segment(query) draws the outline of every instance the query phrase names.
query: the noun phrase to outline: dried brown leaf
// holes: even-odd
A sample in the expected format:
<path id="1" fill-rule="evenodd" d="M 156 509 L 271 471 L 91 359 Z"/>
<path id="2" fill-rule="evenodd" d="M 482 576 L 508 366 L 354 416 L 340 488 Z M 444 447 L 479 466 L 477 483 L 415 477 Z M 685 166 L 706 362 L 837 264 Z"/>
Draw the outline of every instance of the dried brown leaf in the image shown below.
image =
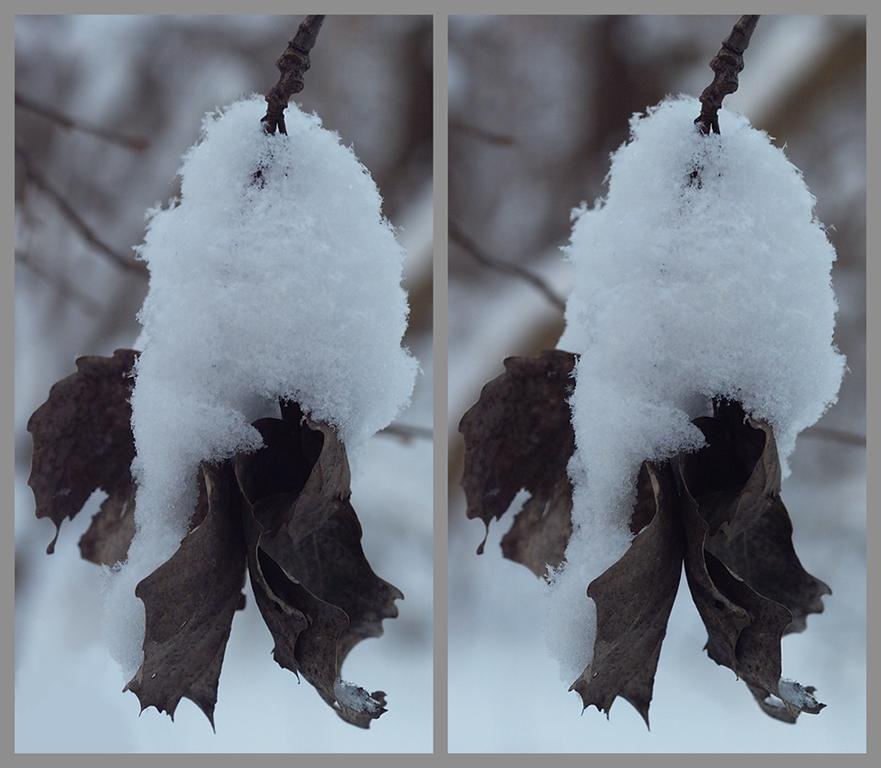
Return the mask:
<path id="1" fill-rule="evenodd" d="M 805 572 L 795 555 L 791 540 L 792 526 L 780 497 L 780 467 L 771 427 L 748 419 L 739 404 L 719 403 L 713 416 L 694 421 L 707 437 L 708 446 L 693 454 L 682 454 L 673 461 L 686 534 L 686 572 L 694 601 L 708 631 L 707 653 L 714 661 L 733 670 L 748 686 L 767 714 L 792 722 L 800 711 L 816 713 L 824 706 L 808 695 L 792 695 L 792 690 L 812 692 L 792 682 L 781 690 L 781 637 L 802 622 L 807 614 L 823 608 L 820 596 L 829 588 Z M 780 707 L 766 702 L 780 700 Z M 757 563 L 757 557 L 768 559 Z"/>
<path id="2" fill-rule="evenodd" d="M 708 549 L 732 571 L 760 594 L 787 607 L 793 619 L 786 629 L 786 633 L 805 630 L 807 615 L 823 611 L 822 595 L 832 593 L 828 586 L 805 570 L 795 552 L 792 540 L 793 528 L 788 512 L 780 496 L 781 478 L 779 462 L 773 430 L 765 423 L 745 418 L 741 407 L 722 405 L 714 418 L 699 419 L 694 422 L 703 430 L 709 444 L 704 450 L 702 474 L 706 477 L 720 477 L 720 465 L 734 465 L 735 487 L 717 498 L 714 516 L 723 522 L 707 542 Z"/>
<path id="3" fill-rule="evenodd" d="M 394 601 L 403 595 L 394 587 L 376 576 L 367 562 L 360 544 L 362 531 L 350 502 L 350 475 L 344 447 L 330 427 L 303 419 L 295 404 L 283 408 L 284 419 L 264 419 L 254 423 L 264 438 L 265 447 L 254 454 L 236 456 L 235 471 L 244 498 L 248 561 L 255 598 L 275 641 L 274 657 L 280 665 L 305 677 L 343 720 L 365 728 L 385 711 L 385 694 L 381 690 L 371 693 L 341 679 L 341 668 L 346 655 L 359 640 L 381 634 L 383 619 L 398 615 Z"/>
<path id="4" fill-rule="evenodd" d="M 107 518 L 96 525 L 106 527 L 113 514 L 134 514 L 128 503 L 132 484 L 130 466 L 135 452 L 131 426 L 131 406 L 129 401 L 133 384 L 131 372 L 138 354 L 135 350 L 116 350 L 112 357 L 86 356 L 76 360 L 77 371 L 54 385 L 46 402 L 32 414 L 27 427 L 33 438 L 32 470 L 28 482 L 34 492 L 37 518 L 47 517 L 55 523 L 56 533 L 46 551 L 52 554 L 63 520 L 74 517 L 96 489 L 103 489 L 110 497 L 102 507 Z M 88 543 L 86 549 L 98 557 L 97 548 Z M 115 554 L 123 545 L 118 543 L 112 549 Z M 112 526 L 118 535 L 120 526 Z"/>
<path id="5" fill-rule="evenodd" d="M 152 706 L 173 716 L 180 699 L 189 698 L 204 712 L 213 726 L 219 676 L 234 613 L 245 605 L 243 592 L 245 564 L 242 527 L 237 503 L 238 493 L 229 463 L 214 466 L 203 463 L 200 473 L 202 486 L 191 530 L 183 539 L 177 552 L 165 563 L 138 584 L 135 594 L 144 602 L 146 619 L 143 663 L 126 688 L 138 696 L 142 710 Z"/>
<path id="6" fill-rule="evenodd" d="M 525 565 L 542 577 L 549 566 L 561 564 L 571 532 L 571 486 L 566 466 L 574 449 L 574 435 L 568 401 L 574 386 L 572 375 L 577 356 L 560 350 L 549 350 L 535 358 L 513 357 L 505 360 L 505 372 L 485 385 L 478 401 L 462 418 L 459 427 L 465 442 L 464 470 L 462 483 L 466 496 L 468 518 L 481 518 L 488 530 L 491 520 L 501 518 L 520 489 L 526 489 L 532 496 L 517 516 L 502 545 L 505 556 Z M 483 552 L 486 536 L 477 551 Z"/>
<path id="7" fill-rule="evenodd" d="M 127 488 L 116 492 L 105 499 L 93 517 L 89 527 L 78 542 L 82 558 L 96 564 L 110 566 L 126 560 L 129 547 L 135 532 L 134 512 L 136 491 L 136 486 L 133 480 Z"/>
<path id="8" fill-rule="evenodd" d="M 557 568 L 561 563 L 572 532 L 571 516 L 572 506 L 572 488 L 568 476 L 561 476 L 547 499 L 535 496 L 529 498 L 515 517 L 511 527 L 501 540 L 502 554 L 508 559 L 523 564 L 541 578 L 548 578 L 548 567 Z"/>
<path id="9" fill-rule="evenodd" d="M 587 587 L 597 609 L 597 634 L 592 662 L 573 685 L 585 708 L 592 705 L 607 713 L 617 696 L 627 699 L 647 721 L 655 671 L 684 562 L 690 591 L 708 632 L 707 652 L 715 662 L 728 667 L 744 680 L 765 713 L 791 723 L 802 712 L 818 713 L 824 706 L 815 700 L 814 689 L 781 678 L 781 636 L 804 628 L 807 614 L 823 611 L 822 596 L 831 590 L 804 570 L 792 547 L 792 524 L 780 496 L 781 468 L 771 426 L 748 419 L 738 403 L 716 402 L 713 416 L 694 421 L 707 437 L 707 447 L 660 465 L 642 464 L 630 527 L 636 538 L 626 553 Z M 503 554 L 542 576 L 562 562 L 571 534 L 572 490 L 566 469 L 575 445 L 568 404 L 576 356 L 556 349 L 535 358 L 508 358 L 504 374 L 486 384 L 477 403 L 464 415 L 459 426 L 465 441 L 464 487 L 469 518 L 480 517 L 486 526 L 503 515 L 521 488 L 531 495 L 502 541 Z"/>
<path id="10" fill-rule="evenodd" d="M 622 557 L 589 585 L 587 595 L 595 601 L 597 614 L 597 632 L 592 661 L 569 690 L 578 691 L 585 709 L 592 705 L 608 714 L 616 697 L 620 696 L 631 703 L 648 725 L 654 678 L 663 640 L 681 576 L 683 552 L 683 537 L 675 499 L 675 484 L 669 466 L 644 462 L 640 470 L 631 525 L 636 535 L 630 547 Z"/>

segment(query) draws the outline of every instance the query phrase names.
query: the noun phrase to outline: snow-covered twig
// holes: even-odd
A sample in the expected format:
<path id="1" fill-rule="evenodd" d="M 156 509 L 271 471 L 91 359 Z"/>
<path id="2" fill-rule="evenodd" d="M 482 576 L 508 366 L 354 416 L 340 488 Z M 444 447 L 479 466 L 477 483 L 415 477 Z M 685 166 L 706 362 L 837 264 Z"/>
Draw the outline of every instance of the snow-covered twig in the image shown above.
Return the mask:
<path id="1" fill-rule="evenodd" d="M 287 134 L 284 117 L 284 112 L 292 95 L 302 90 L 304 85 L 303 76 L 310 66 L 309 54 L 315 43 L 325 17 L 324 15 L 307 15 L 276 64 L 281 74 L 277 83 L 265 96 L 268 105 L 266 114 L 262 119 L 265 131 L 269 134 L 274 134 L 277 128 L 280 134 Z"/>
<path id="2" fill-rule="evenodd" d="M 48 180 L 36 167 L 27 151 L 17 143 L 15 147 L 16 156 L 22 161 L 26 180 L 44 192 L 71 226 L 92 246 L 118 266 L 146 278 L 147 270 L 143 263 L 127 257 L 103 241 L 92 228 L 72 206 L 69 202 Z"/>
<path id="3" fill-rule="evenodd" d="M 138 136 L 132 136 L 96 125 L 77 120 L 50 107 L 35 102 L 15 91 L 15 105 L 24 109 L 65 129 L 84 133 L 137 152 L 144 150 L 149 144 L 146 138 Z"/>
<path id="4" fill-rule="evenodd" d="M 553 305 L 561 311 L 565 311 L 565 300 L 560 296 L 539 276 L 520 266 L 493 257 L 487 254 L 451 220 L 448 225 L 450 240 L 458 245 L 477 262 L 486 267 L 520 279 L 534 287 Z"/>
<path id="5" fill-rule="evenodd" d="M 702 133 L 707 134 L 711 132 L 720 133 L 718 114 L 725 96 L 735 92 L 738 87 L 738 73 L 744 68 L 743 53 L 747 48 L 760 15 L 743 15 L 737 21 L 728 37 L 724 40 L 719 51 L 710 62 L 710 67 L 715 73 L 713 81 L 701 94 L 701 112 L 694 122 Z"/>

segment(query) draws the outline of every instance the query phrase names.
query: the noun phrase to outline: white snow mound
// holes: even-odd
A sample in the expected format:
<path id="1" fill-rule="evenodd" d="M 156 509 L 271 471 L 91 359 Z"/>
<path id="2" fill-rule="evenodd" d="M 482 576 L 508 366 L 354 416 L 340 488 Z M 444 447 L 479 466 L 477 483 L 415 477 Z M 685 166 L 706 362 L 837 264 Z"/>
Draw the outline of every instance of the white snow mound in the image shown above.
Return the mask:
<path id="1" fill-rule="evenodd" d="M 702 433 L 689 422 L 708 411 L 714 395 L 739 400 L 749 413 L 773 425 L 785 477 L 798 432 L 815 423 L 836 399 L 846 362 L 833 343 L 836 303 L 829 274 L 836 254 L 814 212 L 815 201 L 799 171 L 765 133 L 752 128 L 746 118 L 723 109 L 720 113 L 721 135 L 701 136 L 692 124 L 701 109 L 696 98 L 669 98 L 630 121 L 631 138 L 612 155 L 606 198 L 574 212 L 574 227 L 565 254 L 574 263 L 575 283 L 566 308 L 566 327 L 558 347 L 581 354 L 571 406 L 577 446 L 569 467 L 574 486 L 574 533 L 566 553 L 567 565 L 549 587 L 549 642 L 569 683 L 590 663 L 595 635 L 595 605 L 584 595 L 587 585 L 624 554 L 632 539 L 628 527 L 638 469 L 644 459 L 660 460 L 703 445 Z"/>
<path id="2" fill-rule="evenodd" d="M 249 423 L 260 416 L 277 415 L 277 397 L 295 399 L 309 416 L 335 426 L 350 455 L 357 454 L 371 435 L 389 423 L 410 400 L 418 363 L 400 344 L 407 325 L 408 303 L 401 283 L 404 252 L 381 212 L 381 197 L 368 171 L 334 133 L 323 128 L 318 117 L 303 113 L 292 103 L 286 111 L 287 135 L 266 136 L 260 122 L 266 102 L 258 95 L 205 117 L 201 140 L 186 153 L 181 166 L 181 199 L 153 213 L 139 254 L 150 270 L 150 290 L 139 315 L 142 329 L 134 392 L 132 422 L 136 446 L 136 532 L 127 563 L 110 577 L 106 596 L 110 650 L 129 674 L 142 663 L 144 607 L 134 594 L 136 584 L 171 556 L 184 535 L 195 504 L 197 467 L 201 461 L 221 459 L 262 446 L 260 435 Z"/>

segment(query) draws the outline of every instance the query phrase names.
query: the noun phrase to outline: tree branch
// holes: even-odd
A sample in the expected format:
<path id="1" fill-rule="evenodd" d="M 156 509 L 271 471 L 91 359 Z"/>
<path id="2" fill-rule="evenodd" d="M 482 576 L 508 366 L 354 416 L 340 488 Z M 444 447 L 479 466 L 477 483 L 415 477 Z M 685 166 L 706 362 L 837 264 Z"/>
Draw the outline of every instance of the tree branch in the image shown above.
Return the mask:
<path id="1" fill-rule="evenodd" d="M 494 146 L 506 147 L 511 146 L 515 143 L 514 137 L 509 135 L 497 133 L 472 124 L 456 120 L 450 120 L 449 125 L 450 132 L 457 132 Z"/>
<path id="2" fill-rule="evenodd" d="M 33 163 L 28 152 L 16 142 L 15 149 L 16 154 L 22 161 L 27 181 L 33 184 L 46 194 L 69 224 L 90 244 L 98 251 L 119 267 L 137 274 L 142 277 L 146 277 L 147 273 L 146 267 L 143 263 L 127 257 L 114 249 L 100 238 L 90 226 L 59 191 L 54 188 Z"/>
<path id="3" fill-rule="evenodd" d="M 822 426 L 813 426 L 804 431 L 804 435 L 811 436 L 821 439 L 826 439 L 853 446 L 862 447 L 866 447 L 866 436 L 860 434 L 834 428 Z"/>
<path id="4" fill-rule="evenodd" d="M 128 149 L 139 152 L 145 149 L 148 145 L 147 138 L 126 135 L 116 131 L 76 120 L 50 107 L 38 104 L 15 91 L 15 105 L 33 113 L 65 129 L 76 131 L 94 136 L 108 142 L 116 144 Z"/>
<path id="5" fill-rule="evenodd" d="M 743 54 L 749 44 L 760 15 L 743 15 L 737 21 L 728 37 L 724 40 L 719 51 L 710 62 L 710 67 L 715 73 L 713 81 L 700 95 L 701 112 L 695 122 L 702 134 L 719 133 L 718 112 L 725 96 L 736 91 L 738 87 L 738 74 L 744 67 Z"/>
<path id="6" fill-rule="evenodd" d="M 29 269 L 33 274 L 41 279 L 58 292 L 58 294 L 76 306 L 80 306 L 89 317 L 98 317 L 101 311 L 101 305 L 94 299 L 81 291 L 71 282 L 58 275 L 52 273 L 46 269 L 37 261 L 24 252 L 15 251 L 15 261 Z"/>
<path id="7" fill-rule="evenodd" d="M 433 437 L 433 431 L 431 428 L 414 425 L 402 424 L 397 424 L 393 423 L 381 430 L 378 434 L 398 438 L 404 443 L 408 443 L 415 439 L 424 439 L 431 440 Z"/>
<path id="8" fill-rule="evenodd" d="M 565 300 L 561 297 L 539 276 L 520 266 L 489 256 L 452 221 L 448 224 L 450 240 L 457 244 L 477 262 L 488 268 L 519 279 L 527 283 L 539 291 L 550 303 L 561 311 L 565 311 Z"/>
<path id="9" fill-rule="evenodd" d="M 281 73 L 278 81 L 265 97 L 268 105 L 266 114 L 262 119 L 266 133 L 272 135 L 277 130 L 282 134 L 287 134 L 284 118 L 284 112 L 292 95 L 301 91 L 304 87 L 303 76 L 310 66 L 309 54 L 315 43 L 326 15 L 307 15 L 300 25 L 296 34 L 288 43 L 287 47 L 275 64 Z"/>

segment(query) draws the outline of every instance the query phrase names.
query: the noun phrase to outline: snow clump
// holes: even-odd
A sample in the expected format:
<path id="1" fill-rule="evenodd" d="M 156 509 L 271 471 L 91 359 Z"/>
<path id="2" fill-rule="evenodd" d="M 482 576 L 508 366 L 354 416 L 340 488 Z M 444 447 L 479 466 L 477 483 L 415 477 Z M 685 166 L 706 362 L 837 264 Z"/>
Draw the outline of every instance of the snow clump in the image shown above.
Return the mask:
<path id="1" fill-rule="evenodd" d="M 128 675 L 135 671 L 143 659 L 144 611 L 134 586 L 175 553 L 195 506 L 198 464 L 258 449 L 263 442 L 251 422 L 261 416 L 278 415 L 277 398 L 294 399 L 311 418 L 333 425 L 355 459 L 370 436 L 390 423 L 411 398 L 418 363 L 400 344 L 407 326 L 408 302 L 401 283 L 404 252 L 381 212 L 381 197 L 369 173 L 337 135 L 292 104 L 286 111 L 287 135 L 266 135 L 259 120 L 265 111 L 265 99 L 256 95 L 205 117 L 200 141 L 185 154 L 180 172 L 181 199 L 152 213 L 139 256 L 149 265 L 150 289 L 139 315 L 142 327 L 132 404 L 132 423 L 137 453 L 133 469 L 137 481 L 136 532 L 126 563 L 108 579 L 106 601 L 110 649 Z"/>
<path id="2" fill-rule="evenodd" d="M 571 403 L 577 448 L 568 467 L 574 485 L 573 534 L 566 552 L 566 567 L 554 575 L 549 590 L 549 642 L 567 681 L 572 682 L 591 661 L 596 629 L 595 604 L 584 594 L 588 584 L 624 555 L 632 539 L 628 526 L 639 467 L 644 459 L 663 460 L 701 447 L 705 441 L 691 419 L 708 413 L 714 396 L 740 400 L 746 411 L 774 427 L 784 475 L 798 432 L 815 423 L 836 400 L 846 361 L 833 342 L 836 303 L 829 274 L 836 254 L 814 212 L 815 201 L 800 172 L 764 132 L 752 128 L 746 118 L 723 109 L 720 113 L 721 135 L 701 135 L 692 123 L 701 106 L 695 98 L 669 98 L 630 121 L 631 138 L 612 155 L 606 198 L 573 212 L 574 224 L 566 255 L 575 265 L 575 284 L 566 308 L 566 328 L 557 346 L 582 355 L 575 371 L 576 384 Z"/>

